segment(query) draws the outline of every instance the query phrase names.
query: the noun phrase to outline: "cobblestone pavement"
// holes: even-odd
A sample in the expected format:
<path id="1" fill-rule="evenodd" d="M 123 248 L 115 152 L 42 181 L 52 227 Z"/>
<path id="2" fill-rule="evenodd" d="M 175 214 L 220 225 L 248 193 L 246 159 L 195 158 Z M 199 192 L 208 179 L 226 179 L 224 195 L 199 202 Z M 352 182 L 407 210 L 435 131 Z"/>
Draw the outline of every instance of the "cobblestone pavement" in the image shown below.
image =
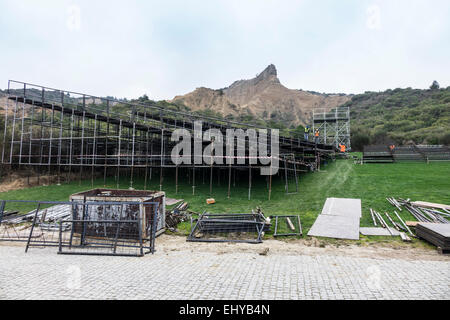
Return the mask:
<path id="1" fill-rule="evenodd" d="M 209 252 L 176 251 L 172 252 L 161 252 L 141 258 L 84 256 L 71 256 L 57 255 L 55 248 L 32 249 L 25 255 L 23 247 L 0 246 L 0 299 L 414 299 L 448 299 L 450 295 L 450 261 L 409 261 L 397 259 L 379 259 L 324 255 L 313 256 L 305 255 L 271 255 L 263 256 L 253 253 L 234 253 L 220 254 Z"/>

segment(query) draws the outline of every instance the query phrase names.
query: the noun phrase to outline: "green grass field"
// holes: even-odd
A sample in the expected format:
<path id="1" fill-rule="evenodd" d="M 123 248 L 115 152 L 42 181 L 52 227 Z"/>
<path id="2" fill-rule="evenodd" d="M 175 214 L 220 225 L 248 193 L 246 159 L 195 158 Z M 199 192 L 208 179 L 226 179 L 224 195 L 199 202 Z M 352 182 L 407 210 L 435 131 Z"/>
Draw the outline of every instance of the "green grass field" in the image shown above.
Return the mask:
<path id="1" fill-rule="evenodd" d="M 227 182 L 223 180 L 220 187 L 215 180 L 212 197 L 216 199 L 216 205 L 206 205 L 206 198 L 210 198 L 209 189 L 209 184 L 203 184 L 199 180 L 196 189 L 196 195 L 192 196 L 192 188 L 188 183 L 180 184 L 178 194 L 175 194 L 174 178 L 169 177 L 165 178 L 163 189 L 169 197 L 183 199 L 189 202 L 191 210 L 197 212 L 209 211 L 215 213 L 231 212 L 236 213 L 249 212 L 258 206 L 262 208 L 266 216 L 281 214 L 300 214 L 304 236 L 306 234 L 320 212 L 326 199 L 330 197 L 351 198 L 360 198 L 362 202 L 363 215 L 360 226 L 372 226 L 369 207 L 381 212 L 387 211 L 392 212 L 393 208 L 384 198 L 389 197 L 399 197 L 441 203 L 450 204 L 450 163 L 441 162 L 427 164 L 423 163 L 367 164 L 363 165 L 355 164 L 350 160 L 339 160 L 321 168 L 321 172 L 310 173 L 301 175 L 299 185 L 299 193 L 288 195 L 284 194 L 284 186 L 280 178 L 274 179 L 271 202 L 268 198 L 267 181 L 262 179 L 253 182 L 252 199 L 248 201 L 248 190 L 246 178 L 237 186 L 232 188 L 231 198 L 227 199 Z M 70 194 L 91 188 L 91 180 L 81 182 L 75 181 L 68 184 L 34 187 L 26 189 L 0 193 L 0 199 L 15 199 L 68 201 Z M 151 181 L 151 185 L 148 189 L 159 190 L 159 176 Z M 401 215 L 404 220 L 415 220 L 409 213 L 402 211 Z M 138 180 L 133 184 L 136 189 L 143 188 L 143 180 Z M 180 232 L 184 234 L 188 231 L 189 227 L 186 223 L 180 226 Z M 120 186 L 123 190 L 129 187 L 128 180 L 124 178 Z M 103 178 L 94 182 L 94 187 L 103 187 Z M 111 177 L 107 186 L 115 188 L 116 184 Z M 25 205 L 21 207 L 24 212 L 33 208 Z"/>

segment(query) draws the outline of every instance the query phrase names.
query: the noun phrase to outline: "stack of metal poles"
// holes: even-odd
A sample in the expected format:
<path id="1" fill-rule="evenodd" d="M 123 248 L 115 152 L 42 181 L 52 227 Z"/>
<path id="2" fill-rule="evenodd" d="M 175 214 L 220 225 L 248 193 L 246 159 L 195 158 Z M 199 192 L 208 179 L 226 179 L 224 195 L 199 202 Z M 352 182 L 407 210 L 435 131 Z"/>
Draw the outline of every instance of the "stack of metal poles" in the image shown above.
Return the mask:
<path id="1" fill-rule="evenodd" d="M 444 209 L 438 210 L 440 209 L 434 208 L 432 209 L 418 206 L 412 203 L 411 203 L 410 199 L 403 199 L 399 198 L 398 200 L 394 198 L 386 198 L 389 203 L 396 207 L 400 211 L 404 208 L 415 217 L 417 221 L 421 222 L 442 223 L 446 224 L 450 222 L 447 218 L 450 218 L 450 212 Z"/>

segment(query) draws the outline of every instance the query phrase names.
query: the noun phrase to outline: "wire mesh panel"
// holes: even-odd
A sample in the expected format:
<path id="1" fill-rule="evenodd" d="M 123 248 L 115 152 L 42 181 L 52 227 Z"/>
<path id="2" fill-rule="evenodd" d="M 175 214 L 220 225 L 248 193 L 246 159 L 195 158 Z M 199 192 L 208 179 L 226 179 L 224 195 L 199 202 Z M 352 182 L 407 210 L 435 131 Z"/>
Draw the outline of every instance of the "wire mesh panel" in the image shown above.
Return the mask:
<path id="1" fill-rule="evenodd" d="M 58 244 L 58 232 L 62 225 L 66 230 L 67 226 L 64 221 L 71 218 L 71 214 L 75 205 L 63 204 L 56 205 L 46 209 L 40 209 L 42 203 L 37 203 L 38 208 L 29 214 L 34 214 L 30 227 L 26 250 L 27 251 L 30 246 L 40 246 L 44 247 L 51 246 L 56 247 Z"/>
<path id="2" fill-rule="evenodd" d="M 137 256 L 142 256 L 147 253 L 153 253 L 150 238 L 143 238 L 144 233 L 142 228 L 141 220 L 72 220 L 61 223 L 59 233 L 58 254 L 102 255 Z"/>
<path id="3" fill-rule="evenodd" d="M 59 220 L 70 219 L 71 206 L 64 204 L 56 204 L 49 202 L 25 201 L 1 201 L 0 208 L 0 241 L 20 241 L 27 242 L 30 236 L 30 231 L 34 225 L 38 226 L 32 236 L 34 238 L 46 242 L 48 241 L 57 244 L 57 235 L 52 234 L 59 229 Z M 30 211 L 33 207 L 35 208 Z"/>
<path id="4" fill-rule="evenodd" d="M 1 201 L 0 206 L 0 241 L 26 241 L 29 232 L 25 230 L 30 226 L 23 224 L 21 225 L 14 223 L 14 221 L 23 217 L 18 213 L 20 212 L 16 208 L 12 209 L 5 201 Z"/>
<path id="5" fill-rule="evenodd" d="M 13 224 L 6 222 L 2 222 L 0 225 L 0 241 L 11 241 L 26 242 L 29 236 L 29 232 L 30 224 L 25 224 L 19 225 Z"/>
<path id="6" fill-rule="evenodd" d="M 302 229 L 301 225 L 300 216 L 298 215 L 292 215 L 288 216 L 275 216 L 275 227 L 274 236 L 301 236 L 302 234 Z"/>
<path id="7" fill-rule="evenodd" d="M 270 224 L 261 213 L 243 214 L 216 214 L 204 213 L 196 220 L 186 241 L 215 242 L 236 242 L 261 243 L 264 232 L 270 231 Z"/>
<path id="8" fill-rule="evenodd" d="M 287 155 L 282 155 L 282 157 L 284 161 L 284 170 L 285 186 L 285 190 L 287 194 L 294 194 L 298 192 L 298 180 L 296 163 L 294 154 L 285 154 Z"/>

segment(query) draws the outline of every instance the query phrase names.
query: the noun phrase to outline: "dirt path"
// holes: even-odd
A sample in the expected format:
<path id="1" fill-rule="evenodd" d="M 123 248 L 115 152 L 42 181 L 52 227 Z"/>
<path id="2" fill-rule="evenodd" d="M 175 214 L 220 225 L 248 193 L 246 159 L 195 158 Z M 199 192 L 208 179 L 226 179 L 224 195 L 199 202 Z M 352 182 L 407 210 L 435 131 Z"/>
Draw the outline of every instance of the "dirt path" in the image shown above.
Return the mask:
<path id="1" fill-rule="evenodd" d="M 362 258 L 385 259 L 391 259 L 413 261 L 417 260 L 430 261 L 443 261 L 450 262 L 450 255 L 440 255 L 435 249 L 419 248 L 415 248 L 408 244 L 396 243 L 372 243 L 364 245 L 357 245 L 349 243 L 331 244 L 325 244 L 315 238 L 292 240 L 287 241 L 273 240 L 265 240 L 260 244 L 236 243 L 217 243 L 187 242 L 186 237 L 182 236 L 169 235 L 163 234 L 157 238 L 155 247 L 157 252 L 167 253 L 176 252 L 207 253 L 214 253 L 218 255 L 222 255 L 240 253 L 252 253 L 256 255 L 260 255 L 281 256 L 338 256 Z M 25 247 L 25 242 L 4 242 L 0 241 L 0 246 Z"/>
<path id="2" fill-rule="evenodd" d="M 396 244 L 372 244 L 365 246 L 361 246 L 349 244 L 340 245 L 326 245 L 314 238 L 287 241 L 271 240 L 266 240 L 261 244 L 231 243 L 203 243 L 187 242 L 185 237 L 166 235 L 161 235 L 156 242 L 156 250 L 166 252 L 179 251 L 204 252 L 222 254 L 230 254 L 239 252 L 260 254 L 266 251 L 268 255 L 307 255 L 311 256 L 322 255 L 345 256 L 365 258 L 414 260 L 446 261 L 450 261 L 450 256 L 437 254 L 437 250 L 431 249 L 415 248 L 408 245 Z"/>
<path id="3" fill-rule="evenodd" d="M 353 162 L 348 161 L 336 161 L 336 167 L 332 170 L 326 171 L 326 175 L 325 173 L 318 182 L 317 189 L 320 190 L 328 190 L 328 193 L 333 190 L 339 190 L 346 182 L 351 172 L 354 168 Z"/>

